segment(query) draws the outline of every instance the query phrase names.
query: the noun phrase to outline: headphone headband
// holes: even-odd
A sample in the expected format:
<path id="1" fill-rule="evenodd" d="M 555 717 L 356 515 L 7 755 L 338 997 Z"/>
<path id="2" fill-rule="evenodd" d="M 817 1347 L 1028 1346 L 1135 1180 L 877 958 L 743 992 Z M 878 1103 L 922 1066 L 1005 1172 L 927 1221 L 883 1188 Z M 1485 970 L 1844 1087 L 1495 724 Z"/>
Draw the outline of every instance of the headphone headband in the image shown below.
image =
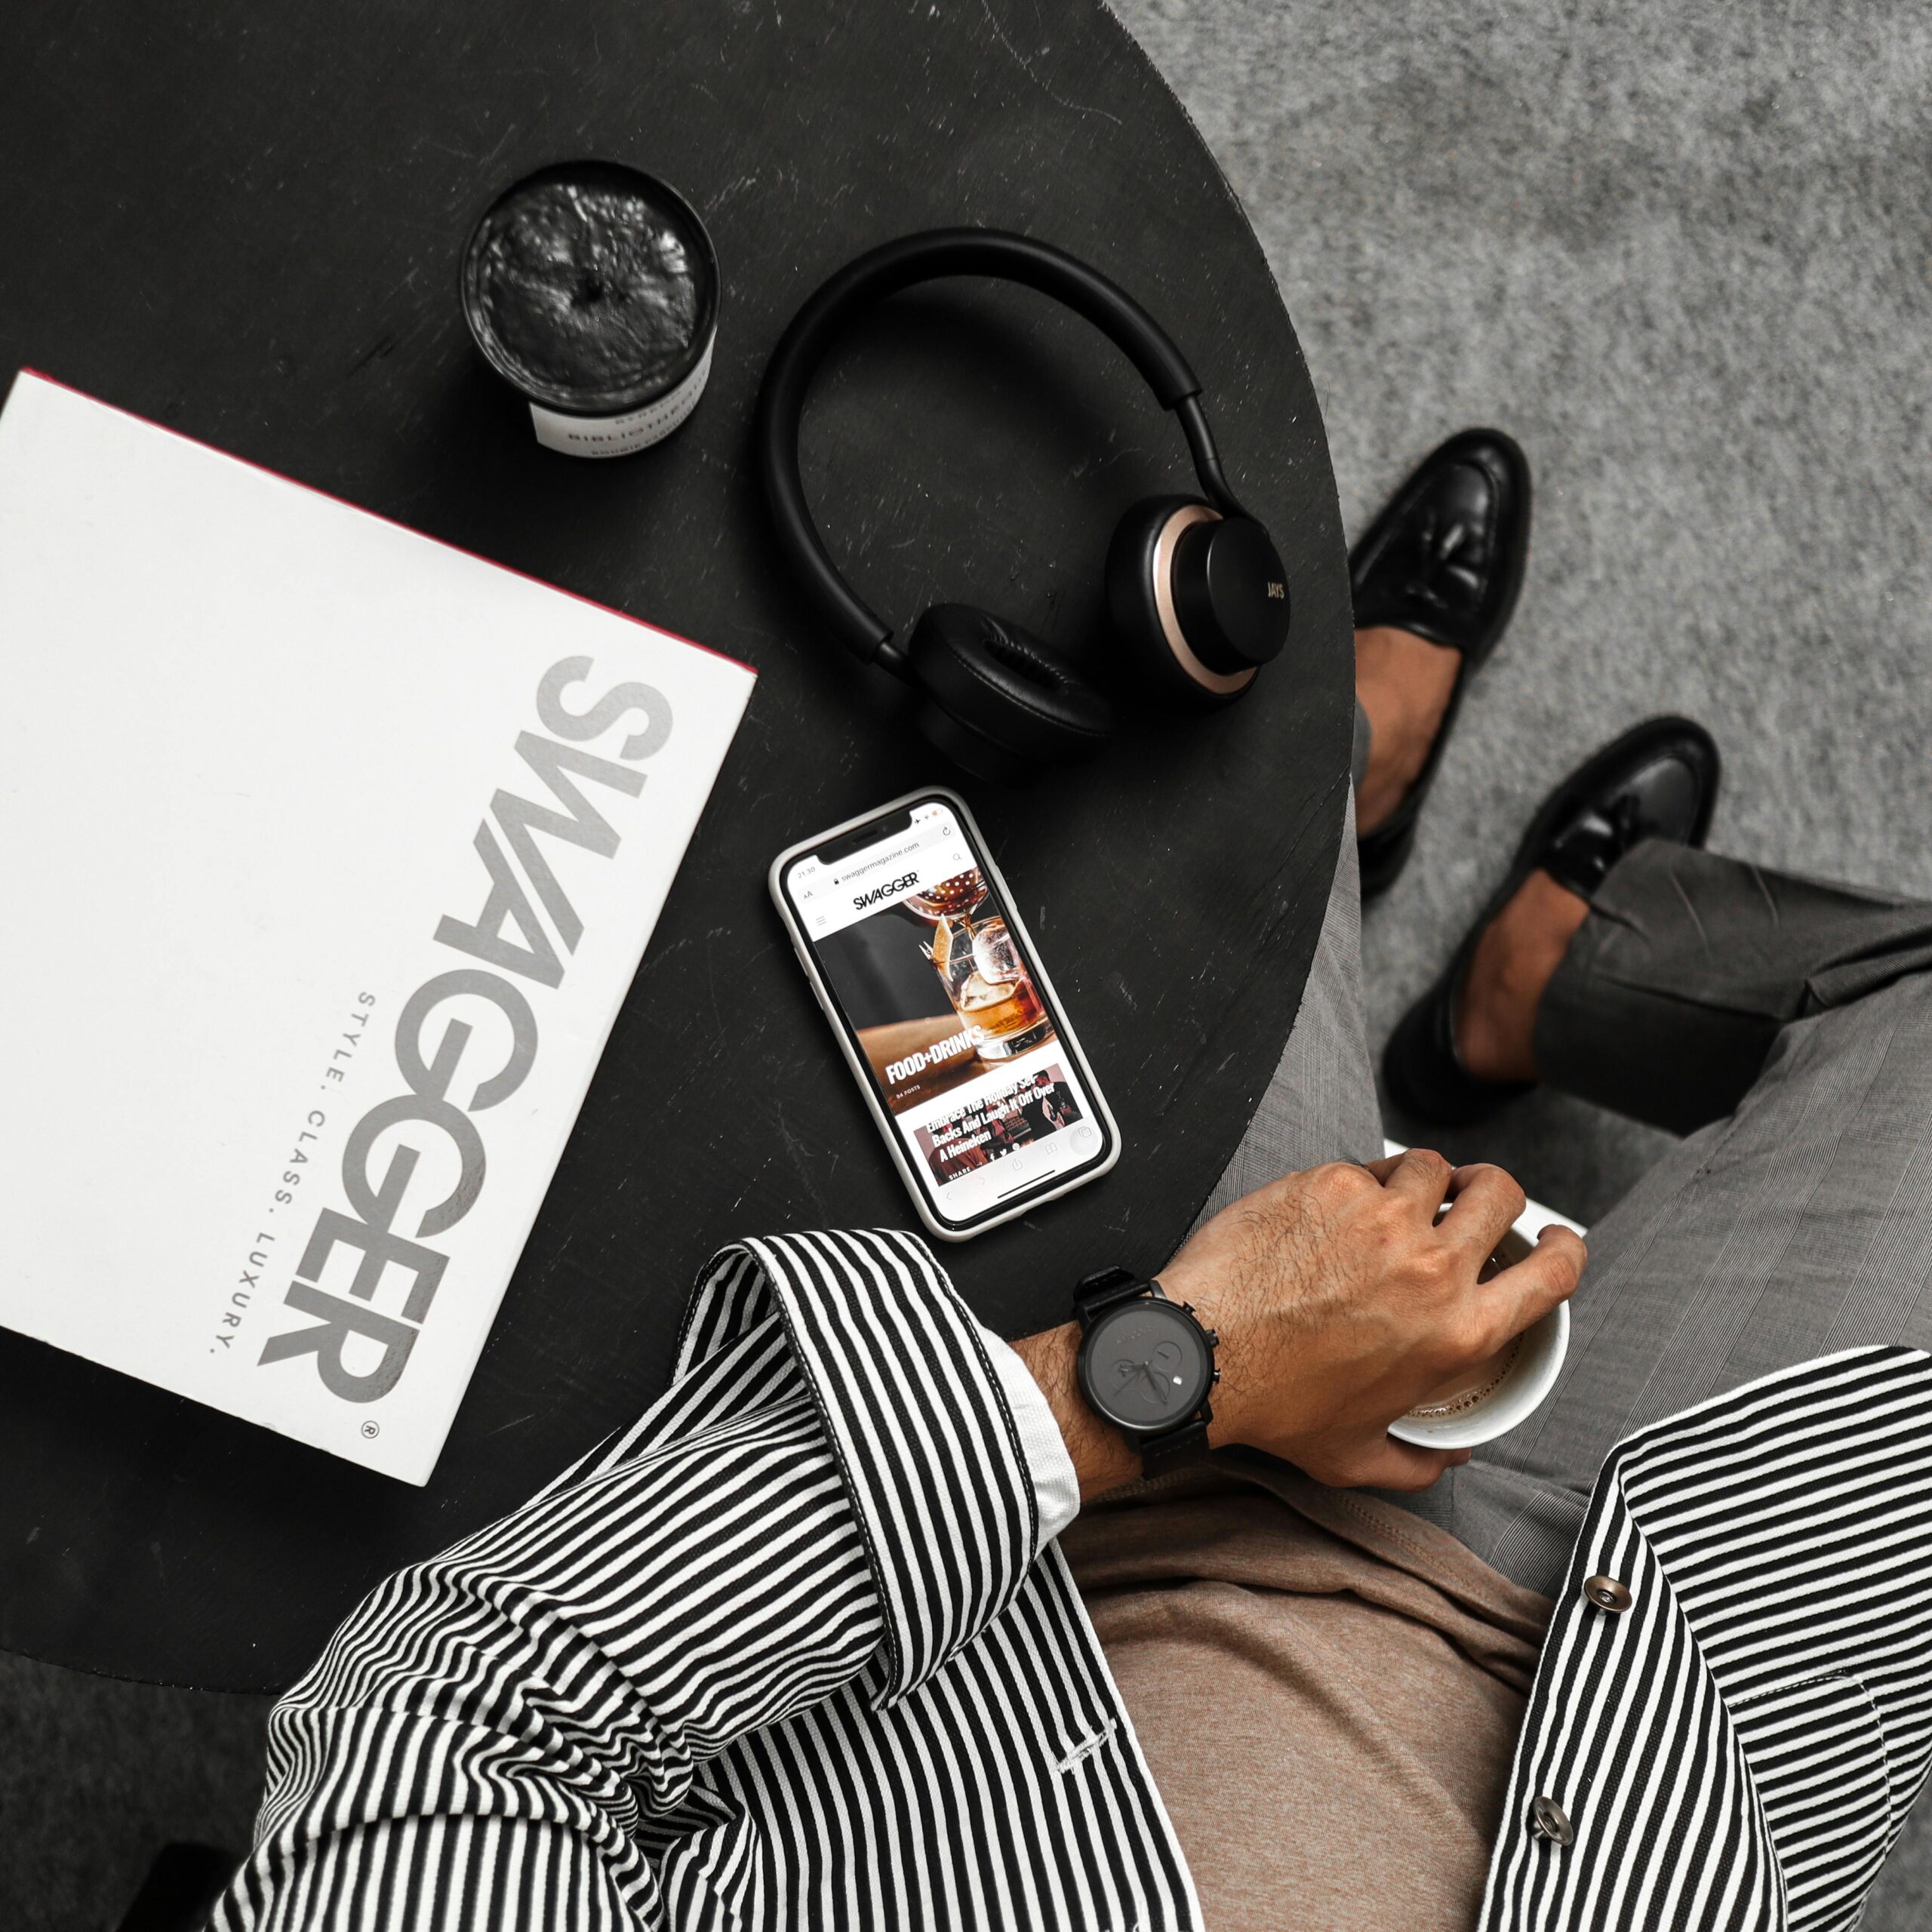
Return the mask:
<path id="1" fill-rule="evenodd" d="M 1204 492 L 1226 515 L 1244 515 L 1228 486 L 1201 403 L 1199 381 L 1177 346 L 1148 312 L 1113 282 L 1066 252 L 1028 236 L 982 228 L 928 230 L 887 243 L 856 259 L 826 281 L 801 307 L 775 348 L 760 392 L 755 435 L 758 460 L 780 548 L 817 615 L 863 660 L 898 669 L 903 655 L 891 629 L 858 596 L 832 561 L 806 503 L 798 463 L 798 437 L 805 397 L 812 376 L 835 335 L 860 314 L 903 289 L 937 279 L 970 274 L 1028 286 L 1090 321 L 1127 355 L 1163 408 L 1177 414 Z"/>

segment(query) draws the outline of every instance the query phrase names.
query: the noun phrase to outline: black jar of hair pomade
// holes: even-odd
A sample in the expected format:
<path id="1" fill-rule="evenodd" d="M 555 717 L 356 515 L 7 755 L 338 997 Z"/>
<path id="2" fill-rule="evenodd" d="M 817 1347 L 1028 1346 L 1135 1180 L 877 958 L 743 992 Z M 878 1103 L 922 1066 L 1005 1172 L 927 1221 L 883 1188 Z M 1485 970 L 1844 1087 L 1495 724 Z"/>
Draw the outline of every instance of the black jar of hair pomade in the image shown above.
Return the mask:
<path id="1" fill-rule="evenodd" d="M 622 164 L 587 159 L 548 167 L 512 185 L 481 217 L 465 249 L 460 286 L 464 314 L 478 349 L 491 368 L 526 400 L 539 442 L 575 456 L 624 456 L 660 441 L 690 416 L 709 374 L 720 297 L 717 260 L 708 232 L 688 202 L 660 180 Z"/>

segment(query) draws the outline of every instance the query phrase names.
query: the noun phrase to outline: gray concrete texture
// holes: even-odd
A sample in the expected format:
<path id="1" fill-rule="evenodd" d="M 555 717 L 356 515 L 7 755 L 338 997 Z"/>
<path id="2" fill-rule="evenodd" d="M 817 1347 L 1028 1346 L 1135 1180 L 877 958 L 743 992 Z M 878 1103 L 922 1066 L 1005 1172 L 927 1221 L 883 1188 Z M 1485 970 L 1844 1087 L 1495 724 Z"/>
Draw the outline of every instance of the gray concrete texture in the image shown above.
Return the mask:
<path id="1" fill-rule="evenodd" d="M 1719 740 L 1727 770 L 1711 844 L 1783 868 L 1932 896 L 1932 578 L 1926 481 L 1932 473 L 1932 11 L 1866 0 L 1829 5 L 1703 0 L 1403 0 L 1351 8 L 1252 0 L 1116 0 L 1117 10 L 1175 88 L 1246 206 L 1281 285 L 1314 376 L 1352 535 L 1428 448 L 1466 424 L 1497 423 L 1525 445 L 1537 487 L 1531 569 L 1511 633 L 1464 708 L 1406 875 L 1365 921 L 1364 954 L 1375 1046 L 1435 973 L 1491 889 L 1534 804 L 1583 755 L 1641 717 L 1669 709 L 1701 719 Z M 1536 1196 L 1589 1220 L 1602 1214 L 1652 1158 L 1662 1137 L 1558 1097 L 1537 1095 L 1479 1130 L 1444 1137 L 1392 1118 L 1391 1132 L 1509 1166 Z M 1866 1932 L 1901 1932 L 1932 1922 L 1932 1814 L 1921 1807 L 1872 1900 Z"/>
<path id="2" fill-rule="evenodd" d="M 1527 446 L 1539 487 L 1531 572 L 1510 638 L 1466 706 L 1407 877 L 1367 921 L 1365 952 L 1379 1038 L 1472 916 L 1533 804 L 1584 752 L 1643 715 L 1679 709 L 1714 730 L 1728 761 L 1713 844 L 1785 866 L 1932 894 L 1925 744 L 1932 735 L 1932 577 L 1927 556 L 1928 235 L 1932 234 L 1932 13 L 1890 4 L 1409 0 L 1354 8 L 1259 0 L 1120 0 L 1119 11 L 1177 91 L 1248 208 L 1282 285 L 1321 392 L 1346 516 L 1352 531 L 1433 442 L 1465 423 L 1499 423 Z M 90 1680 L 0 1657 L 0 1918 L 49 1932 L 113 1924 L 155 1846 L 171 1835 L 243 1841 L 254 1795 L 264 1705 Z M 1558 1099 L 1537 1097 L 1450 1151 L 1503 1159 L 1541 1197 L 1588 1219 L 1600 1214 L 1651 1158 L 1655 1137 Z M 1867 1932 L 1904 1932 L 1932 1912 L 1932 1854 L 1921 1813 L 1879 1887 Z M 1025 30 L 1048 38 L 1051 8 L 1038 8 Z"/>

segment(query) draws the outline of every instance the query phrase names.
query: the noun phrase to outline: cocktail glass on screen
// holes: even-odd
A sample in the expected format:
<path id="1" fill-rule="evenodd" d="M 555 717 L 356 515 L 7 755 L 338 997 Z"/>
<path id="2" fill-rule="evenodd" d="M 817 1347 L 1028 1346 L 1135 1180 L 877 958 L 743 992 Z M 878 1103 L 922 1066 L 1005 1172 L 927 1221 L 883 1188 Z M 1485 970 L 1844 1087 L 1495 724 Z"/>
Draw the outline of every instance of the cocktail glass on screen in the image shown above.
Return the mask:
<path id="1" fill-rule="evenodd" d="M 979 1057 L 988 1061 L 1012 1057 L 1046 1038 L 1051 1030 L 1044 1007 L 1003 918 L 996 915 L 981 922 L 973 931 L 970 948 L 970 971 L 952 991 L 955 1009 L 971 1032 Z"/>
<path id="2" fill-rule="evenodd" d="M 934 939 L 926 950 L 980 1060 L 994 1061 L 1011 1057 L 1050 1037 L 1052 1026 L 1003 917 L 995 913 L 975 923 L 971 915 L 989 897 L 985 877 L 977 869 L 943 880 L 903 902 L 921 917 L 934 922 Z"/>

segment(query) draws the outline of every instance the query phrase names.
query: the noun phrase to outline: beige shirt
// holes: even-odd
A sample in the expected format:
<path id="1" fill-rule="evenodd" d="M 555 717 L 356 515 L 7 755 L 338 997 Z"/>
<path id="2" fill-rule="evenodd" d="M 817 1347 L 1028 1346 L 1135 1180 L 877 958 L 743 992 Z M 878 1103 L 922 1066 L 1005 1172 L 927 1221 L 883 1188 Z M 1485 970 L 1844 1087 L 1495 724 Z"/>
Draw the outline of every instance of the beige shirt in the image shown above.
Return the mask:
<path id="1" fill-rule="evenodd" d="M 1084 1511 L 1060 1539 L 1192 1874 L 1210 1932 L 1466 1932 L 1475 1921 L 1517 1734 L 1552 1605 L 1510 1582 L 1443 1531 L 1376 1497 L 1324 1488 L 1292 1470 L 1233 1452 L 1209 1470 L 1123 1494 Z"/>

